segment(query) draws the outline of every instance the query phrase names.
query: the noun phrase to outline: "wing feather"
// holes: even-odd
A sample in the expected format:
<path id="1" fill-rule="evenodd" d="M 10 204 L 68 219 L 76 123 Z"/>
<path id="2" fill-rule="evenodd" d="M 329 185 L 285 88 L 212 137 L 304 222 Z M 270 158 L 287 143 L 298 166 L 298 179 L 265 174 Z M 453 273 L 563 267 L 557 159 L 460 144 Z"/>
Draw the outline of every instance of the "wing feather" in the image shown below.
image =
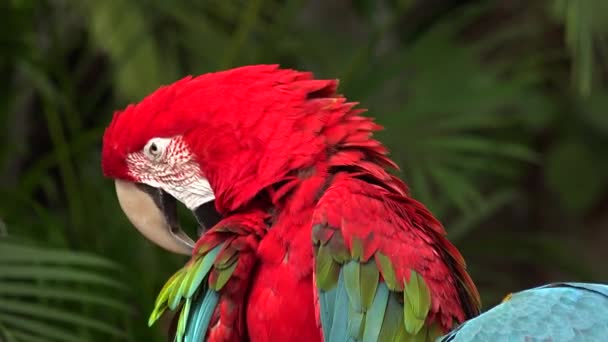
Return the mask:
<path id="1" fill-rule="evenodd" d="M 258 211 L 230 217 L 221 221 L 202 236 L 195 247 L 193 256 L 188 263 L 171 277 L 160 292 L 149 320 L 151 326 L 167 309 L 176 311 L 177 322 L 174 335 L 177 342 L 198 342 L 206 338 L 210 341 L 222 341 L 238 339 L 246 334 L 243 317 L 245 310 L 245 294 L 249 281 L 249 276 L 255 265 L 257 245 L 267 230 L 266 222 L 267 214 Z M 237 309 L 224 311 L 223 307 Z"/>
<path id="2" fill-rule="evenodd" d="M 458 323 L 471 316 L 467 308 L 478 307 L 477 293 L 464 268 L 464 263 L 458 251 L 445 239 L 443 229 L 421 205 L 405 196 L 395 196 L 394 192 L 344 173 L 336 175 L 332 184 L 321 197 L 313 215 L 312 239 L 315 247 L 315 279 L 319 295 L 318 307 L 321 327 L 326 341 L 432 341 L 442 333 L 449 331 L 454 323 Z M 466 290 L 460 287 L 473 287 Z"/>

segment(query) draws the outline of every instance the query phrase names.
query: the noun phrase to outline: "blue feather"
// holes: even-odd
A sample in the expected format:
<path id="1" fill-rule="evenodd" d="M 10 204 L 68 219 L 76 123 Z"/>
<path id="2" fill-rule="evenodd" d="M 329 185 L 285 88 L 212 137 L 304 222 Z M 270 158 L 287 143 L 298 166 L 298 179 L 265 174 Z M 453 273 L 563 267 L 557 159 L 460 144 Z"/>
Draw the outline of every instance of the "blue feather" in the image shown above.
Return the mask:
<path id="1" fill-rule="evenodd" d="M 608 298 L 608 285 L 602 284 L 589 283 L 571 282 L 564 283 L 555 283 L 541 286 L 536 289 L 546 288 L 557 287 L 563 286 L 561 287 L 569 287 L 578 288 L 582 290 L 587 290 L 596 292 L 605 296 Z"/>
<path id="2" fill-rule="evenodd" d="M 516 340 L 548 340 L 569 342 L 580 341 L 608 341 L 608 285 L 577 283 L 558 283 L 519 292 L 512 295 L 510 299 L 493 308 L 481 315 L 464 323 L 449 334 L 438 340 L 444 342 L 458 342 L 465 341 L 470 342 Z"/>
<path id="3" fill-rule="evenodd" d="M 348 328 L 349 315 L 348 310 L 350 304 L 344 282 L 344 277 L 342 269 L 339 275 L 338 283 L 336 289 L 337 290 L 334 308 L 334 312 L 330 335 L 328 341 L 334 342 L 349 341 Z"/>
<path id="4" fill-rule="evenodd" d="M 188 320 L 184 341 L 185 342 L 198 342 L 203 341 L 208 329 L 211 318 L 219 300 L 219 294 L 215 290 L 208 289 L 204 297 L 200 296 L 196 301 L 193 308 L 191 309 L 192 315 Z"/>
<path id="5" fill-rule="evenodd" d="M 378 286 L 372 305 L 368 311 L 366 317 L 365 330 L 363 338 L 363 342 L 373 342 L 377 341 L 383 322 L 389 298 L 389 289 L 383 281 Z"/>
<path id="6" fill-rule="evenodd" d="M 328 291 L 319 290 L 319 295 L 320 309 L 322 328 L 324 336 L 324 341 L 329 341 L 330 326 L 332 326 L 334 311 L 336 295 L 337 291 L 337 287 L 335 287 Z"/>

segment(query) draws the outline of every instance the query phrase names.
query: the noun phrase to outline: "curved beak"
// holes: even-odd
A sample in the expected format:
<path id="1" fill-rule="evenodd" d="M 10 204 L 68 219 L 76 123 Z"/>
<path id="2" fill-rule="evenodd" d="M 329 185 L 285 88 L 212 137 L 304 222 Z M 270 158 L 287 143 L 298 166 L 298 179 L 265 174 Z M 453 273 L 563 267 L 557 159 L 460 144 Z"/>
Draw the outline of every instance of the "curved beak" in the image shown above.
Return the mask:
<path id="1" fill-rule="evenodd" d="M 166 250 L 180 254 L 191 255 L 194 244 L 193 240 L 180 228 L 177 215 L 177 204 L 174 198 L 161 189 L 155 188 L 144 184 L 140 184 L 116 179 L 115 184 L 118 200 L 123 211 L 129 220 L 145 237 Z"/>

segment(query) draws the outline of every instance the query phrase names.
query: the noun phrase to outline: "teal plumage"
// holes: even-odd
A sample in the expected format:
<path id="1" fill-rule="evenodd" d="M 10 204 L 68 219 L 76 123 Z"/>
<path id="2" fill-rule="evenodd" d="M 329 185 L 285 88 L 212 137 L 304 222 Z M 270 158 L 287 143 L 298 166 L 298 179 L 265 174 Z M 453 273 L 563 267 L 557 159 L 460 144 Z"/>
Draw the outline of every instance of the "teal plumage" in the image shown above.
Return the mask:
<path id="1" fill-rule="evenodd" d="M 557 283 L 515 293 L 509 296 L 499 305 L 479 316 L 466 322 L 446 336 L 439 338 L 438 342 L 527 341 L 552 341 L 556 342 L 583 341 L 608 341 L 608 285 L 579 283 Z"/>
<path id="2" fill-rule="evenodd" d="M 207 332 L 211 318 L 219 300 L 219 295 L 215 290 L 208 289 L 205 296 L 201 296 L 198 300 L 197 305 L 189 315 L 191 319 L 188 323 L 185 332 L 183 342 L 196 342 L 203 341 Z M 176 341 L 181 341 L 180 329 L 178 327 Z"/>

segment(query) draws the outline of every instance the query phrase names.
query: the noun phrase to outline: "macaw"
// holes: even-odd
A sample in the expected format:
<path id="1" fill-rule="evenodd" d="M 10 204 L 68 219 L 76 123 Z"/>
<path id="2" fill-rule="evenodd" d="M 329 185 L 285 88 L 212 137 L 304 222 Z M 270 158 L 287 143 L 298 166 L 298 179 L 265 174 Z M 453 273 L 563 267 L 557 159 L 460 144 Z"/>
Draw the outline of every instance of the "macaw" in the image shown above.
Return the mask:
<path id="1" fill-rule="evenodd" d="M 142 234 L 165 249 L 191 256 L 187 264 L 170 278 L 158 296 L 149 323 L 156 321 L 167 309 L 176 311 L 174 332 L 176 341 L 432 341 L 479 313 L 480 301 L 477 289 L 467 273 L 462 255 L 447 239 L 445 229 L 422 204 L 411 197 L 405 184 L 387 170 L 398 167 L 387 156 L 387 149 L 371 135 L 381 127 L 337 91 L 338 81 L 314 79 L 312 74 L 270 65 L 254 65 L 183 79 L 155 91 L 140 102 L 115 113 L 103 136 L 102 165 L 105 176 L 114 179 L 118 200 L 126 216 Z M 180 228 L 176 212 L 177 201 L 191 210 L 203 229 L 196 243 Z"/>
<path id="2" fill-rule="evenodd" d="M 475 342 L 498 341 L 543 341 L 568 342 L 595 341 L 599 342 L 608 340 L 608 285 L 585 283 L 554 283 L 508 295 L 501 304 L 482 314 L 464 323 L 447 335 L 439 339 L 438 342 Z"/>

